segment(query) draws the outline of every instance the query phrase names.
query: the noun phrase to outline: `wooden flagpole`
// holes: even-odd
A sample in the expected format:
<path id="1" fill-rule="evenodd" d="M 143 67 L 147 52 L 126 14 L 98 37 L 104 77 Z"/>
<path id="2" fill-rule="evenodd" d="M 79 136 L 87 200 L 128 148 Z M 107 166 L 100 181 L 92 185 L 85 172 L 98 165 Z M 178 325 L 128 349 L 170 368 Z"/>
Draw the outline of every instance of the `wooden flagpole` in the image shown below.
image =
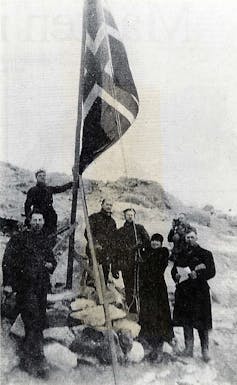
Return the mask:
<path id="1" fill-rule="evenodd" d="M 86 39 L 86 27 L 85 23 L 86 19 L 86 6 L 84 2 L 82 30 L 81 57 L 79 90 L 78 105 L 78 114 L 76 130 L 75 147 L 75 155 L 73 171 L 73 188 L 72 197 L 71 220 L 71 226 L 76 222 L 76 216 L 78 192 L 79 184 L 81 193 L 83 207 L 87 233 L 89 245 L 93 263 L 93 270 L 96 288 L 100 304 L 102 304 L 104 308 L 105 318 L 105 322 L 108 329 L 109 337 L 109 343 L 111 354 L 114 379 L 115 385 L 117 384 L 117 358 L 114 340 L 112 337 L 112 328 L 109 311 L 109 306 L 104 294 L 105 294 L 105 286 L 103 274 L 100 276 L 100 272 L 97 261 L 93 241 L 88 215 L 83 183 L 82 175 L 79 175 L 80 157 L 80 147 L 81 129 L 83 122 L 82 111 L 84 80 L 84 75 L 85 59 L 84 50 Z M 71 290 L 72 286 L 73 266 L 75 238 L 75 229 L 70 236 L 69 241 L 68 266 L 67 269 L 67 278 L 66 287 Z"/>
<path id="2" fill-rule="evenodd" d="M 75 152 L 73 172 L 73 185 L 72 196 L 71 219 L 71 225 L 73 225 L 76 221 L 77 203 L 79 183 L 79 174 L 80 152 L 80 147 L 81 129 L 83 121 L 82 112 L 83 93 L 84 83 L 84 71 L 85 57 L 84 53 L 86 37 L 86 28 L 85 23 L 86 7 L 84 2 L 82 30 L 81 55 L 80 66 L 79 93 L 78 100 L 78 111 L 76 131 L 75 140 Z M 70 236 L 69 241 L 68 261 L 67 270 L 67 275 L 66 286 L 69 290 L 72 288 L 73 266 L 73 261 L 75 238 L 75 228 Z"/>
<path id="3" fill-rule="evenodd" d="M 110 317 L 109 308 L 109 304 L 106 298 L 106 289 L 103 272 L 102 265 L 98 266 L 93 240 L 92 234 L 89 221 L 85 194 L 83 180 L 81 175 L 79 175 L 79 178 L 81 193 L 83 208 L 86 225 L 86 228 L 89 246 L 93 264 L 93 273 L 97 292 L 99 300 L 99 303 L 103 305 L 105 317 L 105 324 L 107 328 L 108 334 L 108 340 L 110 349 L 114 381 L 115 385 L 119 384 L 118 383 L 118 375 L 117 360 L 117 356 L 114 338 L 112 330 L 112 325 Z"/>
<path id="4" fill-rule="evenodd" d="M 99 303 L 102 304 L 104 303 L 103 295 L 102 294 L 102 290 L 99 272 L 96 256 L 93 239 L 89 221 L 85 195 L 83 180 L 81 175 L 79 175 L 79 180 L 81 191 L 81 195 L 83 208 L 86 227 L 87 235 L 89 246 L 90 251 L 93 264 L 93 270 L 96 288 L 99 300 Z"/>

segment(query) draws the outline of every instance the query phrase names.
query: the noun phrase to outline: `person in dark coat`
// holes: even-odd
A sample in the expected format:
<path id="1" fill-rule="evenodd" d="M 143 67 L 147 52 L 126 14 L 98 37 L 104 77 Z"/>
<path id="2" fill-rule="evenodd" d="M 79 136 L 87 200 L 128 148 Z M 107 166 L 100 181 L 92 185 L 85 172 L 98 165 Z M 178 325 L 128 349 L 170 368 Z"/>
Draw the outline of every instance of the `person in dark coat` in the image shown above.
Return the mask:
<path id="1" fill-rule="evenodd" d="M 111 256 L 112 244 L 112 239 L 117 228 L 115 220 L 112 217 L 112 209 L 113 205 L 112 201 L 108 198 L 103 199 L 100 212 L 95 213 L 89 216 L 89 220 L 93 241 L 94 246 L 97 260 L 99 264 L 102 264 L 104 275 L 106 285 L 107 283 L 110 269 L 110 265 L 112 260 Z M 89 259 L 89 264 L 92 268 L 92 262 L 91 255 L 89 247 L 89 243 L 87 241 L 86 249 L 86 253 Z M 87 240 L 87 233 L 85 230 L 85 236 Z"/>
<path id="2" fill-rule="evenodd" d="M 168 242 L 173 243 L 173 248 L 171 253 L 170 260 L 175 261 L 182 252 L 182 251 L 185 247 L 185 236 L 187 232 L 191 229 L 191 227 L 187 220 L 186 214 L 182 213 L 180 213 L 177 219 L 173 219 L 172 223 L 172 227 L 168 235 Z"/>
<path id="3" fill-rule="evenodd" d="M 112 273 L 115 278 L 118 277 L 118 271 L 121 270 L 125 288 L 125 296 L 128 309 L 132 314 L 137 312 L 135 295 L 137 295 L 137 279 L 138 265 L 140 257 L 140 252 L 150 244 L 150 237 L 142 224 L 135 224 L 135 215 L 136 213 L 134 209 L 129 208 L 124 211 L 125 223 L 116 233 L 114 238 L 113 255 L 113 269 Z"/>
<path id="4" fill-rule="evenodd" d="M 215 276 L 215 266 L 212 254 L 211 252 L 200 247 L 197 242 L 197 234 L 196 229 L 191 229 L 186 235 L 186 248 L 175 262 L 171 272 L 173 278 L 176 283 L 175 300 L 173 316 L 173 322 L 174 326 L 182 326 L 184 330 L 185 348 L 183 354 L 187 356 L 193 356 L 193 347 L 194 343 L 193 328 L 197 329 L 199 334 L 201 344 L 202 356 L 204 361 L 209 361 L 208 346 L 208 330 L 212 329 L 212 323 L 211 304 L 209 288 L 207 281 Z"/>
<path id="5" fill-rule="evenodd" d="M 171 318 L 167 289 L 164 277 L 164 273 L 168 263 L 169 252 L 166 247 L 162 247 L 163 239 L 162 235 L 157 233 L 152 235 L 150 245 L 143 253 L 142 256 L 143 261 L 140 265 L 139 285 L 140 301 L 140 309 L 139 322 L 141 326 L 140 337 L 144 338 L 148 343 L 152 346 L 153 350 L 150 355 L 150 358 L 159 362 L 162 360 L 162 350 L 164 341 L 171 343 L 174 336 Z"/>
<path id="6" fill-rule="evenodd" d="M 30 229 L 15 234 L 9 241 L 6 247 L 2 263 L 3 277 L 3 291 L 6 293 L 16 293 L 16 300 L 17 312 L 21 314 L 25 329 L 25 338 L 22 345 L 21 368 L 25 370 L 30 374 L 36 376 L 45 377 L 47 370 L 45 366 L 45 360 L 43 352 L 43 330 L 46 325 L 46 309 L 48 288 L 50 281 L 49 274 L 52 274 L 56 266 L 56 261 L 47 239 L 42 229 L 44 224 L 43 214 L 39 213 L 33 213 L 30 220 Z"/>
<path id="7" fill-rule="evenodd" d="M 45 223 L 44 228 L 45 234 L 49 235 L 57 232 L 57 215 L 53 207 L 53 194 L 56 194 L 64 192 L 67 190 L 72 188 L 73 183 L 71 182 L 65 184 L 60 186 L 48 186 L 46 183 L 46 172 L 40 168 L 35 174 L 37 182 L 35 186 L 29 189 L 27 193 L 27 197 L 25 203 L 25 212 L 26 220 L 25 222 L 28 226 L 31 213 L 36 210 L 42 213 L 44 216 Z"/>

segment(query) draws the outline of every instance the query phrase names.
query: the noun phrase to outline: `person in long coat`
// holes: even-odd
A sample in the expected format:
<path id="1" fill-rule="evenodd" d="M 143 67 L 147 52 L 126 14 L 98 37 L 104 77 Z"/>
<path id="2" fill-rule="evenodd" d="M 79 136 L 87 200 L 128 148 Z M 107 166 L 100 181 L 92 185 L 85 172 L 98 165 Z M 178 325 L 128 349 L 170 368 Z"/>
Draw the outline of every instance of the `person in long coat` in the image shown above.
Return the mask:
<path id="1" fill-rule="evenodd" d="M 112 216 L 112 210 L 113 204 L 112 200 L 107 197 L 102 200 L 101 207 L 100 211 L 89 216 L 89 221 L 95 250 L 96 256 L 98 263 L 102 265 L 105 281 L 106 285 L 107 283 L 110 269 L 110 265 L 112 261 L 112 256 L 111 252 L 112 248 L 112 240 L 116 230 L 117 230 L 117 226 L 115 221 Z M 89 264 L 92 269 L 92 260 L 88 242 L 87 241 L 86 249 L 86 253 L 89 259 Z M 85 232 L 85 236 L 88 241 L 86 229 Z M 87 281 L 90 283 L 90 280 Z"/>
<path id="2" fill-rule="evenodd" d="M 69 182 L 63 185 L 59 186 L 50 186 L 46 184 L 46 173 L 43 169 L 39 169 L 35 174 L 36 180 L 37 181 L 36 185 L 29 189 L 27 193 L 26 201 L 24 206 L 26 219 L 25 224 L 29 225 L 30 220 L 30 216 L 33 211 L 37 211 L 41 212 L 44 216 L 45 223 L 44 226 L 44 230 L 47 235 L 51 234 L 56 233 L 57 229 L 57 214 L 53 206 L 53 195 L 64 192 L 72 188 L 73 183 Z M 56 240 L 55 237 L 54 244 Z M 52 244 L 54 246 L 53 241 Z"/>
<path id="3" fill-rule="evenodd" d="M 152 346 L 153 350 L 150 355 L 150 358 L 159 362 L 162 360 L 162 350 L 164 341 L 171 342 L 174 336 L 166 283 L 164 277 L 165 270 L 168 265 L 169 252 L 166 247 L 162 247 L 163 236 L 157 233 L 152 235 L 150 245 L 143 253 L 142 256 L 143 261 L 140 265 L 139 285 L 140 303 L 140 309 L 139 322 L 141 326 L 140 336 L 148 342 Z"/>
<path id="4" fill-rule="evenodd" d="M 39 377 L 45 377 L 47 369 L 45 366 L 46 363 L 43 351 L 43 330 L 46 326 L 46 316 L 47 294 L 50 281 L 49 275 L 52 274 L 56 266 L 56 261 L 46 236 L 42 230 L 44 223 L 43 215 L 40 213 L 33 213 L 30 220 L 30 229 L 15 234 L 9 241 L 6 247 L 2 263 L 3 277 L 3 289 L 4 293 L 16 293 L 16 301 L 17 313 L 20 313 L 25 327 L 25 338 L 22 347 L 21 361 L 20 366 L 30 374 Z"/>
<path id="5" fill-rule="evenodd" d="M 140 251 L 148 246 L 150 242 L 150 237 L 143 225 L 135 223 L 135 215 L 136 213 L 134 209 L 129 208 L 124 211 L 125 224 L 121 228 L 116 231 L 113 244 L 113 260 L 112 273 L 114 277 L 117 277 L 118 271 L 121 270 L 124 283 L 126 304 L 130 313 L 137 313 L 136 297 L 137 292 L 137 284 L 136 280 Z"/>
<path id="6" fill-rule="evenodd" d="M 184 330 L 185 348 L 183 354 L 186 356 L 193 356 L 193 349 L 194 341 L 193 328 L 197 329 L 199 334 L 203 360 L 209 362 L 208 343 L 208 332 L 212 327 L 211 301 L 210 298 L 209 286 L 207 281 L 215 276 L 215 266 L 213 257 L 211 252 L 199 246 L 197 242 L 197 232 L 194 228 L 186 234 L 186 248 L 175 262 L 171 272 L 173 278 L 176 283 L 174 311 L 173 314 L 173 322 L 174 326 L 182 326 Z"/>

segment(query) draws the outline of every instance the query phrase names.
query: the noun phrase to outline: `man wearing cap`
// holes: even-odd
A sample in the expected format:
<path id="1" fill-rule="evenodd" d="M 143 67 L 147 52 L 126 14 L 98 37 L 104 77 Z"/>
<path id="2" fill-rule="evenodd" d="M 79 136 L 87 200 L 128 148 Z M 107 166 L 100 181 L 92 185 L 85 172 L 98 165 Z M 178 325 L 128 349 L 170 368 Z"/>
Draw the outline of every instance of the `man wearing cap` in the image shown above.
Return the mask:
<path id="1" fill-rule="evenodd" d="M 209 362 L 208 345 L 208 332 L 212 327 L 211 303 L 209 289 L 207 281 L 215 276 L 215 266 L 212 254 L 211 252 L 199 246 L 197 242 L 197 232 L 195 228 L 191 228 L 187 233 L 185 237 L 186 241 L 186 247 L 174 263 L 171 273 L 173 278 L 176 283 L 175 298 L 173 317 L 174 326 L 182 326 L 184 331 L 185 349 L 182 353 L 183 355 L 193 357 L 194 337 L 193 328 L 198 330 L 201 345 L 202 357 L 205 362 Z"/>
<path id="2" fill-rule="evenodd" d="M 107 197 L 102 200 L 101 207 L 100 211 L 89 216 L 89 220 L 93 241 L 97 259 L 100 264 L 102 264 L 105 280 L 106 285 L 107 283 L 110 269 L 111 257 L 111 245 L 112 239 L 117 228 L 115 220 L 112 217 L 112 211 L 113 203 L 111 199 Z M 86 253 L 89 259 L 90 266 L 92 266 L 91 254 L 90 253 L 89 244 L 87 241 L 86 249 Z M 85 230 L 85 236 L 88 241 L 87 234 Z"/>
<path id="3" fill-rule="evenodd" d="M 61 193 L 64 192 L 72 187 L 73 183 L 71 182 L 65 184 L 60 186 L 48 186 L 46 183 L 46 173 L 44 169 L 40 169 L 35 173 L 36 179 L 36 185 L 28 190 L 25 204 L 25 208 L 26 224 L 29 225 L 29 218 L 32 211 L 37 210 L 41 212 L 44 216 L 45 223 L 44 228 L 46 235 L 48 235 L 57 232 L 57 215 L 53 207 L 53 194 Z"/>
<path id="4" fill-rule="evenodd" d="M 20 313 L 24 324 L 25 332 L 25 337 L 22 346 L 20 367 L 32 375 L 38 377 L 46 377 L 48 368 L 47 368 L 43 350 L 43 330 L 46 325 L 46 314 L 47 294 L 50 281 L 49 274 L 52 274 L 56 266 L 56 262 L 51 248 L 43 230 L 44 220 L 42 213 L 37 212 L 33 212 L 30 217 L 29 229 L 19 232 L 12 237 L 7 244 L 2 263 L 3 277 L 3 292 L 7 294 L 16 293 L 16 301 L 17 313 Z"/>
<path id="5" fill-rule="evenodd" d="M 135 218 L 136 212 L 133 208 L 129 208 L 124 211 L 125 224 L 119 229 L 118 229 L 115 235 L 113 245 L 113 261 L 112 272 L 114 277 L 117 277 L 118 271 L 121 270 L 124 282 L 126 302 L 129 310 L 132 313 L 136 312 L 136 304 L 133 297 L 137 294 L 135 286 L 136 285 L 135 276 L 140 256 L 140 252 L 149 245 L 150 238 L 143 225 L 135 223 Z"/>

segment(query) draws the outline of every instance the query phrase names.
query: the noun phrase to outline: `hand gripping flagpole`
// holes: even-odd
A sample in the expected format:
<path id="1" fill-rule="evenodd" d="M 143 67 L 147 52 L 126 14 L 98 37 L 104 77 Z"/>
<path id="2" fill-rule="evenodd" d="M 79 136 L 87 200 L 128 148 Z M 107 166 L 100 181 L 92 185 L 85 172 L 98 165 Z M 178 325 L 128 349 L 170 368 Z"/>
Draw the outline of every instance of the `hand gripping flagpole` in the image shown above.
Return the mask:
<path id="1" fill-rule="evenodd" d="M 83 123 L 82 110 L 84 79 L 85 56 L 84 53 L 86 37 L 86 28 L 85 23 L 86 7 L 84 3 L 82 27 L 81 57 L 80 68 L 79 90 L 78 103 L 78 111 L 76 131 L 75 138 L 75 152 L 73 172 L 73 183 L 72 196 L 71 219 L 71 225 L 74 225 L 76 221 L 77 204 L 79 183 L 79 174 L 80 152 L 80 146 L 81 128 Z M 73 265 L 75 242 L 75 228 L 70 236 L 69 241 L 68 261 L 67 270 L 67 274 L 66 287 L 71 290 L 72 286 L 73 270 Z"/>

